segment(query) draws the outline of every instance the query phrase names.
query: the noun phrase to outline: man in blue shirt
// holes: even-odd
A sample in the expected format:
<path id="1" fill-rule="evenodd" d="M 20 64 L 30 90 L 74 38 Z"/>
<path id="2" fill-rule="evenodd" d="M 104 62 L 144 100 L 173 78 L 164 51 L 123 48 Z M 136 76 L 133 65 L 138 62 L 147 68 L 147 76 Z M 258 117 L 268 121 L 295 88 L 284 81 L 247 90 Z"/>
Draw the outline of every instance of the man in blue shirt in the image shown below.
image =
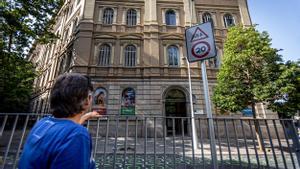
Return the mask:
<path id="1" fill-rule="evenodd" d="M 95 164 L 91 155 L 92 145 L 91 137 L 86 128 L 81 125 L 85 121 L 93 117 L 101 117 L 97 112 L 86 113 L 91 104 L 93 87 L 88 77 L 72 73 L 74 74 L 65 74 L 59 77 L 54 84 L 50 94 L 50 106 L 53 117 L 47 117 L 40 120 L 32 129 L 25 144 L 19 163 L 19 169 L 89 169 L 95 169 Z"/>

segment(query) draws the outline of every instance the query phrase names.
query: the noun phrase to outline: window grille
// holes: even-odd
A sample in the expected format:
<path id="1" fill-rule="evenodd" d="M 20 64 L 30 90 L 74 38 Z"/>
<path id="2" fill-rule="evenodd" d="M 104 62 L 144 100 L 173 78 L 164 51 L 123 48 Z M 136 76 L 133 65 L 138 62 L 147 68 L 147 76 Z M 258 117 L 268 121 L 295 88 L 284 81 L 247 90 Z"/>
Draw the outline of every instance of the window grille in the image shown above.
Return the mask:
<path id="1" fill-rule="evenodd" d="M 127 12 L 127 24 L 128 26 L 132 26 L 136 25 L 137 21 L 137 14 L 136 10 L 132 9 L 129 9 Z"/>
<path id="2" fill-rule="evenodd" d="M 171 46 L 170 47 L 169 45 L 168 50 L 169 66 L 178 66 L 179 64 L 179 56 L 178 47 L 173 45 Z"/>
<path id="3" fill-rule="evenodd" d="M 224 23 L 226 28 L 232 26 L 236 25 L 235 24 L 234 18 L 231 16 L 233 15 L 227 14 L 224 16 Z"/>
<path id="4" fill-rule="evenodd" d="M 108 44 L 104 44 L 100 46 L 100 50 L 99 55 L 98 65 L 103 66 L 108 66 L 110 62 L 111 52 L 111 48 Z"/>
<path id="5" fill-rule="evenodd" d="M 136 47 L 133 45 L 128 45 L 125 49 L 125 66 L 131 67 L 135 66 L 136 62 Z"/>
<path id="6" fill-rule="evenodd" d="M 213 24 L 213 20 L 211 14 L 209 13 L 204 13 L 202 17 L 202 19 L 203 23 L 210 22 Z"/>
<path id="7" fill-rule="evenodd" d="M 168 10 L 165 15 L 167 16 L 165 16 L 166 18 L 166 25 L 176 25 L 176 14 L 174 10 Z"/>
<path id="8" fill-rule="evenodd" d="M 112 8 L 107 8 L 104 10 L 103 17 L 103 23 L 106 24 L 112 24 L 113 22 L 114 12 Z"/>

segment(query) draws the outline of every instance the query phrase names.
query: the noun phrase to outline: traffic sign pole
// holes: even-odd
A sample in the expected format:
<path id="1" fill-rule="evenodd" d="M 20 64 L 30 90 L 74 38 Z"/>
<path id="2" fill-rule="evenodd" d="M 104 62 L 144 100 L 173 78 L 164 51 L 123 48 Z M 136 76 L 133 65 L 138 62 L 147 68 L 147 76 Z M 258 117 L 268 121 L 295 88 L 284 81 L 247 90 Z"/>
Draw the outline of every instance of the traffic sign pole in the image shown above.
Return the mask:
<path id="1" fill-rule="evenodd" d="M 186 31 L 186 41 L 188 62 L 194 62 L 195 61 L 201 60 L 201 66 L 203 86 L 205 98 L 205 102 L 206 110 L 209 126 L 210 143 L 212 163 L 214 169 L 218 169 L 218 161 L 217 157 L 216 144 L 214 128 L 213 119 L 210 100 L 208 84 L 206 68 L 205 59 L 216 56 L 216 51 L 214 39 L 214 35 L 212 29 L 213 29 L 211 25 L 203 24 L 203 26 L 200 26 L 193 29 L 192 27 L 193 17 L 193 0 L 190 0 L 189 3 L 191 18 L 191 27 L 190 31 L 194 32 L 191 37 L 189 32 Z M 194 120 L 194 111 L 191 112 L 192 120 L 192 133 L 194 144 L 196 141 L 196 130 Z M 189 63 L 188 64 L 189 81 L 190 95 L 190 99 L 192 102 L 192 92 L 191 85 L 190 68 Z M 191 109 L 193 111 L 193 106 L 191 101 Z M 197 148 L 194 146 L 195 150 Z"/>
<path id="2" fill-rule="evenodd" d="M 209 126 L 210 144 L 212 161 L 213 163 L 214 169 L 218 169 L 218 163 L 217 165 L 218 160 L 217 159 L 216 144 L 215 137 L 214 126 L 213 122 L 210 98 L 209 93 L 208 82 L 207 77 L 206 66 L 205 61 L 201 61 L 202 78 L 204 91 L 205 98 L 205 102 L 206 110 Z"/>
<path id="3" fill-rule="evenodd" d="M 192 134 L 193 146 L 194 150 L 193 150 L 195 153 L 198 148 L 198 142 L 196 130 L 195 121 L 194 111 L 193 107 L 193 103 L 192 90 L 191 77 L 190 64 L 187 58 L 186 62 L 187 60 L 188 72 L 189 88 L 190 105 L 191 116 Z M 190 5 L 191 12 L 191 16 L 193 16 L 192 13 L 192 8 L 193 10 L 192 5 L 190 1 L 189 7 Z M 194 17 L 191 17 L 191 27 L 192 25 L 192 18 Z"/>
<path id="4" fill-rule="evenodd" d="M 190 68 L 190 64 L 187 60 L 188 71 L 189 87 L 189 91 L 190 103 L 191 117 L 192 133 L 193 145 L 194 151 L 198 149 L 197 132 L 196 134 L 195 119 L 194 115 L 193 102 L 192 92 L 191 77 Z"/>

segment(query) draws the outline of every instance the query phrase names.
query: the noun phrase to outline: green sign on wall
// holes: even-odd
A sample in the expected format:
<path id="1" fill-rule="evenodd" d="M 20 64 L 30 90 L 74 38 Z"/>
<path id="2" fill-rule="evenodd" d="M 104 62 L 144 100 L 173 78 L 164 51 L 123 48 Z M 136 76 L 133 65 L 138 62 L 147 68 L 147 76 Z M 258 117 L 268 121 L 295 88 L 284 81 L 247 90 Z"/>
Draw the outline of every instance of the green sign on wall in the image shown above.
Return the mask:
<path id="1" fill-rule="evenodd" d="M 126 106 L 128 107 L 122 106 L 121 109 L 121 115 L 135 115 L 135 106 Z"/>

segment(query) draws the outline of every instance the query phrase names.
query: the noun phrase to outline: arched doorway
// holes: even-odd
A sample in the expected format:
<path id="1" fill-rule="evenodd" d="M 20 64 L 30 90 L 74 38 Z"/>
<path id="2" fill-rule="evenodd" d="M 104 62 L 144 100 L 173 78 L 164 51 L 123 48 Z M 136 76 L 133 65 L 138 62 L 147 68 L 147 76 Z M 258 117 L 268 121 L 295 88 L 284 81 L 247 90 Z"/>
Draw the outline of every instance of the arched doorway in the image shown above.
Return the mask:
<path id="1" fill-rule="evenodd" d="M 167 92 L 165 96 L 165 112 L 166 118 L 167 116 L 166 123 L 167 135 L 172 135 L 173 133 L 173 127 L 175 130 L 175 134 L 177 135 L 182 134 L 182 131 L 184 131 L 184 133 L 187 133 L 187 119 L 177 118 L 167 118 L 170 117 L 187 117 L 186 108 L 186 98 L 185 94 L 182 90 L 178 89 L 172 89 L 168 91 Z M 183 122 L 183 126 L 182 124 Z"/>

